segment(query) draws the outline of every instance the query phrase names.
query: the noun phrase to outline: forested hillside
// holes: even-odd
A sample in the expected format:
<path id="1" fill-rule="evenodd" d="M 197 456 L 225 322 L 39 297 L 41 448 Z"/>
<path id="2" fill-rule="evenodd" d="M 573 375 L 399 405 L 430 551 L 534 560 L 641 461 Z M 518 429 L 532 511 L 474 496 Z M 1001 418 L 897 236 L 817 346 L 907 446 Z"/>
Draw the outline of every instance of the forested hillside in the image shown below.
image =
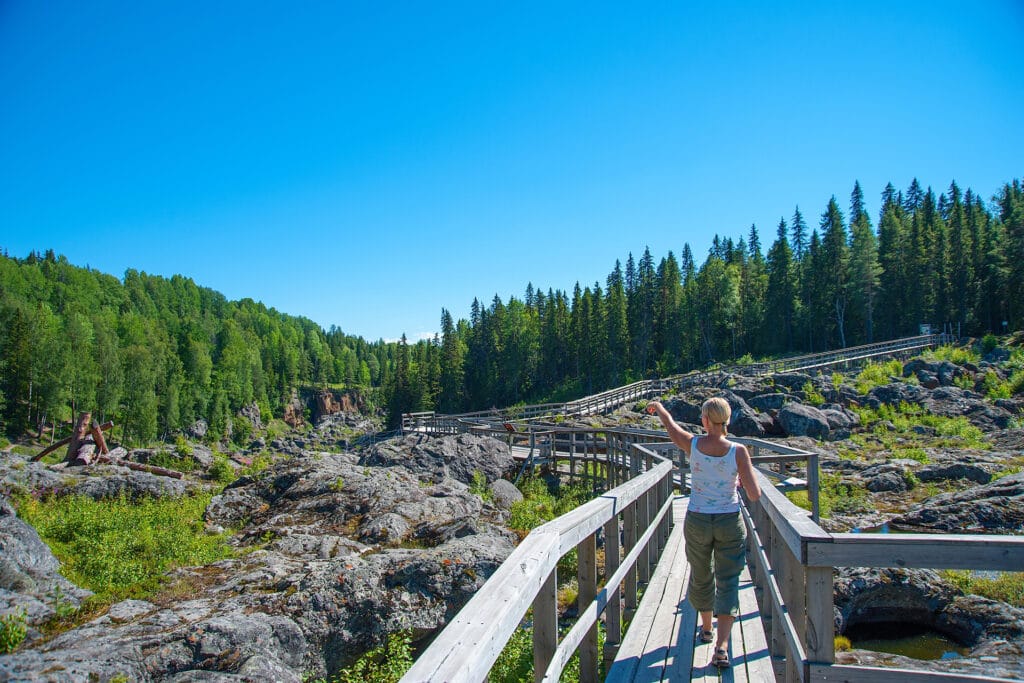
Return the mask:
<path id="1" fill-rule="evenodd" d="M 199 418 L 208 419 L 213 434 L 223 434 L 237 409 L 257 401 L 266 419 L 280 413 L 293 388 L 304 385 L 378 386 L 387 382 L 394 346 L 345 335 L 333 327 L 327 332 L 308 319 L 285 315 L 249 299 L 234 302 L 179 275 L 168 279 L 128 270 L 123 281 L 87 268 L 76 267 L 50 252 L 42 256 L 33 253 L 23 260 L 0 256 L 0 398 L 5 431 L 13 438 L 51 423 L 69 420 L 76 410 L 91 410 L 101 419 L 115 419 L 127 440 L 138 444 L 186 428 Z"/>
<path id="2" fill-rule="evenodd" d="M 724 359 L 824 350 L 915 334 L 920 323 L 950 324 L 969 335 L 1024 327 L 1024 188 L 1018 180 L 1005 184 L 990 202 L 954 184 L 938 195 L 914 181 L 906 191 L 885 187 L 877 226 L 866 212 L 861 185 L 855 184 L 846 213 L 833 196 L 816 219 L 797 210 L 780 220 L 766 253 L 756 225 L 738 239 L 716 237 L 701 264 L 686 244 L 656 261 L 649 250 L 616 263 L 605 280 L 566 292 L 527 285 L 524 296 L 473 302 L 469 320 L 457 320 L 442 309 L 440 336 L 416 344 L 368 342 L 246 300 L 234 302 L 183 277 L 162 278 L 129 270 L 122 280 L 74 265 L 50 252 L 21 259 L 0 256 L 0 411 L 7 434 L 13 438 L 86 408 L 123 426 L 126 440 L 141 442 L 171 434 L 204 417 L 215 434 L 222 434 L 237 409 L 256 401 L 266 416 L 278 416 L 295 386 L 382 387 L 393 423 L 402 412 L 434 409 L 453 412 L 594 392 L 643 377 L 672 374 Z"/>

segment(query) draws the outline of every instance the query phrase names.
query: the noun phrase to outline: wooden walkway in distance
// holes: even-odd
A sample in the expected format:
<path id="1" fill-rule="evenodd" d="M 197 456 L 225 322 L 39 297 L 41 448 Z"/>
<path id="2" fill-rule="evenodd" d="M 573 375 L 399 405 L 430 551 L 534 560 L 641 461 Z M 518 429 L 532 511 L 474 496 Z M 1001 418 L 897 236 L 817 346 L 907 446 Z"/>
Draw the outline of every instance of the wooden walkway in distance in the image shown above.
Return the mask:
<path id="1" fill-rule="evenodd" d="M 683 524 L 688 498 L 679 496 L 673 503 L 674 527 L 668 541 L 663 557 L 649 583 L 605 681 L 651 683 L 663 681 L 719 681 L 741 683 L 770 683 L 776 680 L 749 572 L 745 569 L 740 578 L 740 614 L 733 626 L 729 651 L 732 667 L 720 670 L 710 664 L 714 645 L 700 643 L 697 637 L 699 617 L 686 598 L 689 566 L 685 558 L 685 543 L 683 537 Z"/>

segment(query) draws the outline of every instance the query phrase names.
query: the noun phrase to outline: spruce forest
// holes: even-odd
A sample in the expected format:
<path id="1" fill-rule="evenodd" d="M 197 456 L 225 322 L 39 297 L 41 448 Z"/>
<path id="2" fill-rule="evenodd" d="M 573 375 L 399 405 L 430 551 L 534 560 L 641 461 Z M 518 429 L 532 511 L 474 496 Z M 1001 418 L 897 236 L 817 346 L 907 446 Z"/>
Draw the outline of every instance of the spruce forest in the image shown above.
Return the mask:
<path id="1" fill-rule="evenodd" d="M 0 257 L 0 418 L 7 436 L 16 439 L 52 427 L 59 436 L 79 409 L 118 423 L 123 440 L 136 445 L 171 436 L 201 418 L 209 422 L 211 435 L 224 435 L 238 409 L 256 403 L 265 419 L 280 416 L 294 389 L 304 387 L 357 390 L 396 424 L 402 413 L 424 410 L 457 412 L 576 397 L 647 377 L 666 376 L 722 361 L 827 350 L 916 334 L 922 322 L 973 336 L 1024 328 L 1024 187 L 1018 179 L 1005 184 L 989 200 L 954 183 L 937 195 L 914 180 L 906 190 L 885 187 L 877 223 L 866 213 L 861 185 L 855 184 L 846 210 L 833 196 L 819 214 L 795 211 L 776 225 L 770 244 L 754 225 L 738 239 L 717 236 L 700 264 L 688 245 L 657 260 L 648 250 L 615 263 L 606 280 L 567 291 L 526 287 L 524 296 L 473 302 L 469 320 L 456 320 L 442 309 L 440 333 L 430 341 L 370 342 L 248 300 L 233 301 L 178 274 L 168 279 L 128 270 L 122 279 L 78 266 L 53 253 Z"/>

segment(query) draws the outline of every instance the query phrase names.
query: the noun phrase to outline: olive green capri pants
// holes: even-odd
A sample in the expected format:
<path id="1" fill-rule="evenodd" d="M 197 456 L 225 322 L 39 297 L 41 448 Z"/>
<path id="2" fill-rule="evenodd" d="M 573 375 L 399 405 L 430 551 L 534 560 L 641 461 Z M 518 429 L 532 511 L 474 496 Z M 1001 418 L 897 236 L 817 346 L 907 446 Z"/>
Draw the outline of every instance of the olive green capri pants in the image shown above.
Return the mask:
<path id="1" fill-rule="evenodd" d="M 687 511 L 684 520 L 684 532 L 686 555 L 691 567 L 688 589 L 688 599 L 697 611 L 712 611 L 716 615 L 739 615 L 738 587 L 740 574 L 745 564 L 745 544 L 746 532 L 740 512 L 722 513 L 704 513 Z"/>

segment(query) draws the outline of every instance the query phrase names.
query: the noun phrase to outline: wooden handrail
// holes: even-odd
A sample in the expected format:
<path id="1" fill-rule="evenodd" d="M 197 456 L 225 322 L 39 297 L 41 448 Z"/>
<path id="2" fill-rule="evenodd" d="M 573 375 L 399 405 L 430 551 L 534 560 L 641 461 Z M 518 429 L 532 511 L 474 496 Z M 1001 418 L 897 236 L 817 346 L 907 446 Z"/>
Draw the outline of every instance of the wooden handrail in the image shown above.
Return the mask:
<path id="1" fill-rule="evenodd" d="M 484 681 L 492 665 L 532 604 L 534 612 L 534 643 L 536 680 L 556 680 L 570 657 L 589 639 L 591 652 L 596 652 L 596 622 L 622 584 L 628 587 L 630 573 L 649 571 L 648 562 L 656 561 L 667 537 L 667 513 L 671 508 L 671 487 L 672 463 L 635 443 L 627 448 L 623 467 L 641 473 L 576 509 L 531 531 L 515 550 L 414 663 L 401 681 Z M 595 597 L 580 608 L 576 626 L 558 644 L 557 639 L 557 606 L 554 595 L 558 560 L 575 548 L 594 543 L 598 534 L 612 522 L 617 530 L 621 518 L 628 527 L 632 518 L 639 521 L 627 535 L 626 556 L 598 593 L 596 567 L 585 566 L 581 556 L 580 579 L 586 574 L 593 586 L 580 586 L 580 595 L 591 592 Z M 597 671 L 597 661 L 592 656 L 584 668 L 583 680 L 592 680 Z"/>

